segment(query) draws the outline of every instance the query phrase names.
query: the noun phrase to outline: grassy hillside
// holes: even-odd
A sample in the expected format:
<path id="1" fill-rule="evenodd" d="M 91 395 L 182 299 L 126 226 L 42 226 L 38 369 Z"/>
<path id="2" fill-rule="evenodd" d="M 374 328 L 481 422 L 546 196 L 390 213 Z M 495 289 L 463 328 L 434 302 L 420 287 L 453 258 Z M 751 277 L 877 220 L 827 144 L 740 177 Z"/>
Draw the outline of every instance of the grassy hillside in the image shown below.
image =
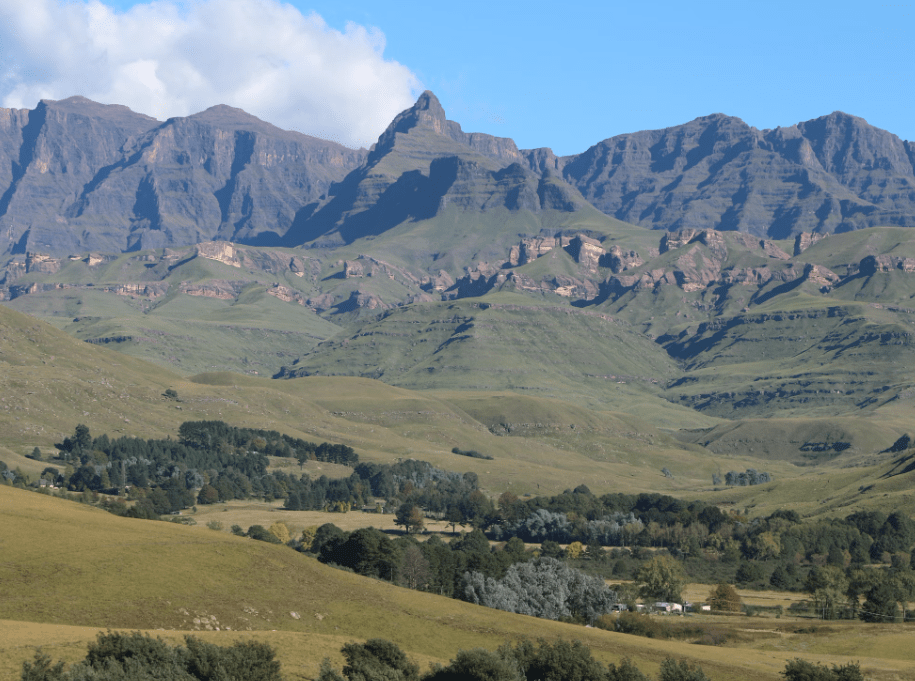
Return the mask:
<path id="1" fill-rule="evenodd" d="M 0 373 L 0 443 L 10 453 L 2 458 L 8 465 L 38 474 L 45 464 L 24 458 L 37 445 L 47 454 L 81 422 L 95 434 L 172 437 L 185 420 L 218 419 L 237 425 L 275 429 L 310 440 L 340 442 L 354 447 L 363 459 L 387 461 L 400 457 L 420 458 L 449 469 L 478 471 L 484 486 L 496 493 L 505 490 L 556 492 L 592 480 L 595 491 L 617 488 L 616 479 L 624 475 L 632 489 L 652 490 L 658 482 L 670 490 L 689 485 L 694 471 L 704 471 L 702 479 L 709 479 L 715 466 L 696 448 L 688 448 L 645 423 L 629 426 L 621 414 L 603 424 L 604 415 L 558 400 L 527 400 L 527 407 L 513 407 L 518 413 L 529 408 L 549 427 L 536 438 L 503 438 L 493 420 L 476 408 L 474 417 L 449 400 L 455 397 L 474 399 L 474 395 L 414 392 L 367 379 L 313 377 L 281 382 L 229 373 L 204 374 L 189 380 L 135 359 L 78 341 L 41 322 L 0 307 L 0 335 L 3 369 Z M 451 454 L 454 447 L 479 449 L 496 457 L 491 462 Z M 674 471 L 683 459 L 684 481 L 667 481 L 658 473 L 665 464 Z M 515 395 L 504 393 L 496 397 L 481 396 L 488 404 L 510 406 Z M 180 402 L 163 397 L 165 389 L 177 390 Z"/>
<path id="2" fill-rule="evenodd" d="M 511 211 L 504 208 L 496 208 L 479 213 L 448 206 L 434 218 L 403 223 L 370 240 L 360 240 L 335 252 L 340 257 L 353 257 L 357 254 L 369 252 L 380 259 L 408 267 L 417 265 L 444 270 L 455 276 L 462 273 L 471 262 L 486 262 L 498 265 L 507 259 L 508 249 L 518 243 L 521 237 L 561 231 L 594 233 L 608 236 L 607 248 L 612 244 L 644 250 L 657 242 L 657 234 L 610 217 L 588 207 L 572 213 L 552 210 L 545 210 L 536 214 L 525 210 Z"/>
<path id="3" fill-rule="evenodd" d="M 224 643 L 250 636 L 277 645 L 288 679 L 314 678 L 320 660 L 348 640 L 382 636 L 394 641 L 421 662 L 446 661 L 461 648 L 492 647 L 519 636 L 581 639 L 604 661 L 617 661 L 627 655 L 652 674 L 665 656 L 672 655 L 700 663 L 713 680 L 776 679 L 787 658 L 799 654 L 746 650 L 737 651 L 675 642 L 662 642 L 514 615 L 405 589 L 330 568 L 289 549 L 220 533 L 166 523 L 119 518 L 97 510 L 42 495 L 0 486 L 0 521 L 4 525 L 0 607 L 0 622 L 4 678 L 13 678 L 20 660 L 29 658 L 36 645 L 50 643 L 45 649 L 53 655 L 62 650 L 70 660 L 79 658 L 80 645 L 94 636 L 94 627 L 163 630 L 162 635 L 175 638 L 179 631 L 203 632 L 203 637 Z M 915 669 L 913 660 L 895 658 L 869 661 L 880 679 Z M 844 661 L 834 650 L 813 659 Z"/>
<path id="4" fill-rule="evenodd" d="M 172 437 L 186 420 L 222 420 L 235 425 L 278 430 L 307 440 L 337 442 L 352 446 L 363 460 L 423 459 L 448 470 L 476 472 L 489 493 L 552 494 L 585 483 L 596 493 L 653 491 L 729 501 L 764 512 L 774 504 L 804 503 L 805 513 L 828 511 L 831 506 L 818 504 L 822 498 L 840 498 L 852 509 L 892 505 L 915 510 L 915 503 L 898 485 L 908 474 L 881 479 L 890 461 L 879 453 L 910 427 L 910 408 L 898 401 L 864 419 L 757 421 L 733 424 L 701 417 L 680 420 L 679 424 L 703 430 L 675 438 L 657 426 L 658 414 L 689 415 L 687 411 L 657 412 L 648 398 L 629 392 L 630 407 L 643 398 L 643 417 L 604 408 L 591 409 L 564 399 L 503 391 L 459 390 L 414 391 L 363 378 L 311 377 L 280 381 L 225 372 L 204 374 L 188 379 L 130 357 L 78 341 L 41 322 L 0 307 L 0 461 L 36 476 L 48 463 L 25 458 L 38 445 L 45 456 L 81 422 L 95 434 Z M 765 496 L 766 487 L 713 490 L 712 474 L 752 468 L 771 472 L 781 493 Z M 806 457 L 798 448 L 808 440 L 818 442 L 840 437 L 853 445 L 839 456 Z M 833 469 L 840 472 L 811 499 L 806 481 Z M 454 447 L 478 450 L 494 457 L 491 461 L 453 455 Z M 166 388 L 178 392 L 179 402 L 163 396 Z"/>
<path id="5" fill-rule="evenodd" d="M 106 344 L 122 353 L 151 361 L 179 373 L 192 374 L 216 369 L 270 375 L 303 352 L 336 333 L 339 327 L 315 314 L 310 308 L 282 301 L 266 293 L 265 276 L 255 277 L 219 263 L 205 261 L 198 267 L 197 278 L 211 278 L 218 273 L 210 270 L 234 270 L 222 273 L 249 280 L 237 284 L 238 291 L 219 291 L 219 295 L 233 295 L 229 299 L 180 292 L 183 272 L 175 273 L 169 283 L 170 292 L 158 299 L 139 295 L 119 295 L 102 289 L 116 285 L 117 281 L 106 284 L 102 274 L 92 273 L 101 282 L 85 289 L 86 279 L 82 279 L 82 287 L 33 293 L 4 303 L 9 307 L 41 318 L 81 340 L 90 340 Z M 66 268 L 57 274 L 61 278 L 75 276 Z"/>
<path id="6" fill-rule="evenodd" d="M 565 307 L 493 302 L 489 298 L 448 303 L 422 303 L 387 312 L 317 347 L 288 369 L 288 375 L 356 375 L 380 379 L 386 383 L 414 389 L 487 390 L 511 390 L 517 393 L 556 398 L 598 409 L 624 409 L 651 415 L 656 425 L 676 427 L 702 418 L 657 398 L 661 386 L 679 373 L 675 364 L 660 347 L 615 318 Z"/>
<path id="7" fill-rule="evenodd" d="M 527 212 L 496 209 L 479 213 L 450 206 L 429 220 L 409 220 L 345 246 L 316 249 L 263 249 L 217 244 L 183 250 L 120 255 L 89 266 L 89 259 L 62 262 L 58 272 L 46 263 L 22 275 L 24 263 L 9 271 L 10 306 L 40 316 L 78 338 L 96 341 L 186 375 L 221 370 L 263 375 L 294 365 L 285 375 L 356 375 L 412 389 L 504 390 L 571 401 L 593 409 L 627 411 L 664 428 L 711 426 L 714 418 L 825 417 L 873 411 L 912 391 L 915 277 L 910 270 L 915 241 L 907 230 L 885 228 L 831 236 L 790 257 L 790 244 L 759 241 L 737 233 L 696 232 L 667 238 L 611 219 L 592 210 Z M 549 237 L 558 233 L 600 236 L 603 257 L 558 247 L 524 265 L 508 267 L 509 251 L 527 237 Z M 478 284 L 448 287 L 470 274 Z M 480 296 L 442 303 L 444 295 Z M 37 290 L 18 296 L 32 284 Z"/>

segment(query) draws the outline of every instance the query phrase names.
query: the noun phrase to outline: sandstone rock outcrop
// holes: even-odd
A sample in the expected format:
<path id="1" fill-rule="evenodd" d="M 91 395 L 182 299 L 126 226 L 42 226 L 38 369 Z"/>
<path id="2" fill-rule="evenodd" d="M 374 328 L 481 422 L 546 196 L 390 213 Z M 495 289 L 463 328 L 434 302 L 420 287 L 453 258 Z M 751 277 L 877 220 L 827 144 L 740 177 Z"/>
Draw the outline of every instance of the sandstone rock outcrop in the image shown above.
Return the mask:
<path id="1" fill-rule="evenodd" d="M 179 292 L 192 296 L 198 296 L 226 300 L 235 300 L 244 288 L 250 282 L 243 281 L 209 280 L 207 283 L 198 284 L 187 282 L 182 282 L 179 287 Z"/>
<path id="2" fill-rule="evenodd" d="M 897 270 L 909 273 L 915 272 L 915 258 L 895 256 L 886 254 L 875 256 L 867 256 L 861 260 L 856 269 L 856 272 L 864 275 L 869 275 L 881 272 L 891 272 Z"/>
<path id="3" fill-rule="evenodd" d="M 809 281 L 821 287 L 821 290 L 827 290 L 840 281 L 841 277 L 827 268 L 816 264 L 808 263 L 804 269 L 804 277 Z"/>
<path id="4" fill-rule="evenodd" d="M 660 253 L 665 253 L 671 250 L 675 250 L 694 242 L 702 243 L 719 258 L 724 259 L 727 255 L 727 249 L 723 236 L 720 232 L 709 229 L 696 230 L 691 228 L 677 232 L 668 232 L 662 237 L 660 245 Z"/>
<path id="5" fill-rule="evenodd" d="M 241 264 L 236 257 L 236 251 L 233 244 L 223 241 L 211 241 L 198 244 L 196 248 L 196 256 L 216 261 L 235 267 L 240 267 Z"/>
<path id="6" fill-rule="evenodd" d="M 802 232 L 796 235 L 794 245 L 794 255 L 799 255 L 811 246 L 829 235 L 825 234 L 817 233 Z"/>
<path id="7" fill-rule="evenodd" d="M 555 248 L 565 248 L 571 243 L 572 237 L 565 236 L 553 237 L 549 236 L 547 237 L 527 237 L 522 239 L 520 243 L 516 246 L 511 247 L 507 263 L 511 266 L 518 266 L 526 264 L 535 260 Z"/>
<path id="8" fill-rule="evenodd" d="M 568 249 L 579 265 L 588 272 L 596 273 L 602 260 L 606 255 L 605 249 L 601 246 L 599 241 L 582 235 L 577 235 L 570 242 Z"/>
<path id="9" fill-rule="evenodd" d="M 47 254 L 35 253 L 26 253 L 25 264 L 25 273 L 32 273 L 53 274 L 60 270 L 63 261 L 59 258 L 54 258 Z"/>
<path id="10" fill-rule="evenodd" d="M 616 245 L 612 245 L 605 258 L 606 264 L 614 274 L 641 266 L 644 262 L 635 250 L 624 250 Z"/>
<path id="11" fill-rule="evenodd" d="M 164 296 L 168 291 L 170 285 L 165 282 L 155 282 L 151 283 L 143 283 L 114 285 L 102 287 L 102 291 L 114 293 L 118 295 L 154 299 Z"/>
<path id="12" fill-rule="evenodd" d="M 359 278 L 364 277 L 365 273 L 361 262 L 355 261 L 344 261 L 344 278 Z"/>

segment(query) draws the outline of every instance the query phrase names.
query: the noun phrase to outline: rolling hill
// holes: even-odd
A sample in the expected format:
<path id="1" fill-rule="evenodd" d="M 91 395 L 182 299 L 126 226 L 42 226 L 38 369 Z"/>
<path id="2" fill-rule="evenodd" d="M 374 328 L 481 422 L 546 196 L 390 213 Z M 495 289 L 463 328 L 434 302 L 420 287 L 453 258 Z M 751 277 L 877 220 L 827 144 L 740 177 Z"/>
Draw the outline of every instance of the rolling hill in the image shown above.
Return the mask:
<path id="1" fill-rule="evenodd" d="M 172 640 L 185 631 L 222 644 L 250 637 L 276 646 L 287 679 L 315 678 L 322 657 L 338 658 L 342 643 L 384 635 L 424 665 L 447 661 L 461 648 L 494 647 L 497 642 L 522 638 L 579 639 L 601 660 L 617 662 L 627 656 L 653 675 L 662 659 L 670 655 L 700 664 L 713 681 L 748 678 L 774 681 L 787 660 L 798 653 L 695 646 L 680 642 L 658 641 L 506 613 L 408 589 L 334 569 L 288 549 L 201 528 L 121 518 L 68 501 L 0 486 L 0 520 L 5 528 L 0 576 L 5 588 L 0 596 L 1 675 L 14 679 L 23 660 L 30 659 L 35 648 L 72 661 L 80 658 L 83 645 L 101 628 L 143 629 Z M 883 679 L 911 672 L 913 662 L 898 655 L 871 656 L 861 661 L 868 678 Z M 806 657 L 832 663 L 850 661 L 839 654 L 802 654 Z"/>

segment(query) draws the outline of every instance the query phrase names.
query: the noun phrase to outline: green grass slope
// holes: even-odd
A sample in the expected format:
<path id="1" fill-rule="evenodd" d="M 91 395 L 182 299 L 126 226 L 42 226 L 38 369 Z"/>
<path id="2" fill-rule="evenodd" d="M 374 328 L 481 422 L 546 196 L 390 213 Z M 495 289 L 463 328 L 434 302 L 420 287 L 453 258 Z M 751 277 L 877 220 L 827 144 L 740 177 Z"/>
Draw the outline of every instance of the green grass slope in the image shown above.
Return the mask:
<path id="1" fill-rule="evenodd" d="M 449 401 L 466 393 L 432 394 L 393 387 L 371 379 L 316 377 L 279 381 L 225 372 L 200 375 L 190 380 L 134 358 L 76 340 L 36 319 L 0 307 L 0 442 L 3 461 L 28 473 L 39 473 L 46 464 L 24 458 L 37 445 L 47 458 L 54 445 L 72 432 L 77 423 L 85 423 L 94 434 L 173 437 L 184 420 L 220 419 L 236 425 L 276 429 L 307 440 L 341 442 L 354 447 L 363 459 L 387 461 L 400 457 L 421 458 L 451 470 L 478 472 L 485 487 L 496 493 L 508 488 L 523 492 L 559 492 L 587 481 L 597 491 L 615 489 L 621 476 L 632 489 L 650 490 L 659 480 L 665 489 L 683 488 L 709 477 L 715 466 L 699 449 L 686 447 L 646 425 L 605 429 L 602 414 L 559 400 L 531 400 L 512 408 L 513 395 L 482 396 L 494 411 L 489 417 L 477 407 L 473 416 Z M 496 408 L 531 413 L 550 427 L 532 438 L 504 438 L 494 425 L 504 420 Z M 675 483 L 663 478 L 658 471 L 685 456 L 693 462 L 692 469 L 704 472 Z M 491 462 L 451 454 L 453 447 L 481 449 L 497 457 Z M 177 390 L 180 402 L 164 398 L 165 389 Z"/>
<path id="2" fill-rule="evenodd" d="M 567 307 L 488 302 L 489 297 L 454 302 L 416 304 L 389 312 L 348 329 L 346 333 L 324 343 L 287 368 L 286 375 L 351 375 L 373 377 L 393 385 L 419 389 L 511 390 L 520 393 L 561 399 L 599 409 L 638 409 L 658 426 L 675 428 L 702 418 L 657 399 L 661 386 L 678 374 L 678 369 L 659 346 L 615 318 Z"/>
<path id="3" fill-rule="evenodd" d="M 669 398 L 709 414 L 727 418 L 769 415 L 813 417 L 841 414 L 877 408 L 907 392 L 915 385 L 915 321 L 888 315 L 882 310 L 859 305 L 767 312 L 720 319 L 679 342 L 668 343 L 668 350 L 685 364 L 686 374 L 669 385 L 667 394 Z"/>
<path id="4" fill-rule="evenodd" d="M 25 458 L 38 445 L 47 460 L 53 445 L 72 433 L 76 423 L 85 423 L 94 434 L 173 437 L 182 421 L 218 419 L 235 425 L 273 429 L 313 441 L 339 442 L 354 447 L 362 459 L 378 462 L 415 457 L 449 470 L 476 472 L 489 493 L 552 494 L 585 483 L 595 492 L 662 492 L 690 498 L 706 497 L 741 501 L 751 490 L 713 490 L 713 473 L 752 468 L 771 472 L 780 485 L 793 481 L 778 503 L 813 502 L 809 512 L 822 512 L 817 500 L 836 495 L 829 487 L 812 496 L 803 483 L 823 471 L 854 465 L 859 485 L 869 490 L 848 497 L 849 508 L 883 507 L 890 501 L 915 511 L 915 504 L 897 486 L 907 476 L 879 479 L 887 471 L 876 466 L 886 459 L 876 455 L 910 426 L 911 398 L 872 412 L 866 421 L 824 421 L 801 434 L 797 421 L 750 422 L 732 433 L 723 422 L 705 417 L 693 418 L 689 427 L 715 430 L 684 443 L 659 428 L 650 402 L 639 417 L 604 407 L 592 409 L 570 400 L 506 391 L 441 390 L 416 391 L 358 377 L 310 377 L 279 381 L 227 372 L 203 374 L 187 379 L 142 361 L 76 340 L 34 319 L 0 307 L 0 460 L 34 476 L 48 463 Z M 854 447 L 838 457 L 798 458 L 798 437 L 826 439 L 833 436 L 849 439 Z M 490 461 L 452 454 L 454 447 L 477 450 L 495 457 Z M 177 390 L 180 402 L 163 397 L 165 389 Z M 770 444 L 752 444 L 769 438 Z"/>
<path id="5" fill-rule="evenodd" d="M 57 326 L 77 338 L 109 345 L 122 353 L 154 362 L 169 370 L 190 375 L 216 369 L 272 375 L 283 365 L 336 333 L 340 329 L 303 306 L 282 302 L 261 290 L 244 303 L 180 294 L 170 299 L 167 304 L 148 313 L 134 309 L 114 295 L 88 291 L 62 295 L 39 293 L 21 297 L 9 302 L 8 306 L 36 316 Z"/>
<path id="6" fill-rule="evenodd" d="M 454 276 L 459 276 L 473 263 L 486 262 L 498 266 L 506 261 L 509 248 L 518 244 L 521 238 L 547 233 L 583 231 L 607 236 L 606 249 L 613 245 L 645 251 L 657 242 L 657 234 L 617 220 L 588 207 L 572 212 L 545 210 L 539 213 L 523 210 L 513 211 L 503 208 L 494 208 L 484 212 L 466 211 L 449 205 L 431 219 L 405 222 L 377 236 L 357 241 L 334 251 L 336 257 L 352 257 L 364 253 L 406 267 L 419 267 L 433 271 L 444 270 Z"/>

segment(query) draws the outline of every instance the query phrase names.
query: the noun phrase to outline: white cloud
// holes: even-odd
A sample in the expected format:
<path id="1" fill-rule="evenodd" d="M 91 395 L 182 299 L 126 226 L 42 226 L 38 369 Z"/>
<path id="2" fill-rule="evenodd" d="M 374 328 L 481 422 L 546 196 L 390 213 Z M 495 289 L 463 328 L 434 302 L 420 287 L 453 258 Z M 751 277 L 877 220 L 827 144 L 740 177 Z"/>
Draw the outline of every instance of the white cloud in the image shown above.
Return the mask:
<path id="1" fill-rule="evenodd" d="M 421 83 L 407 67 L 383 57 L 385 41 L 380 31 L 350 23 L 343 32 L 330 28 L 318 14 L 303 15 L 298 9 L 274 0 L 163 0 L 137 5 L 121 13 L 96 0 L 0 0 L 0 101 L 7 108 L 33 108 L 40 99 L 59 99 L 78 94 L 103 103 L 118 103 L 159 119 L 188 115 L 220 103 L 238 107 L 284 129 L 293 129 L 353 146 L 370 146 L 396 114 L 413 104 Z"/>

